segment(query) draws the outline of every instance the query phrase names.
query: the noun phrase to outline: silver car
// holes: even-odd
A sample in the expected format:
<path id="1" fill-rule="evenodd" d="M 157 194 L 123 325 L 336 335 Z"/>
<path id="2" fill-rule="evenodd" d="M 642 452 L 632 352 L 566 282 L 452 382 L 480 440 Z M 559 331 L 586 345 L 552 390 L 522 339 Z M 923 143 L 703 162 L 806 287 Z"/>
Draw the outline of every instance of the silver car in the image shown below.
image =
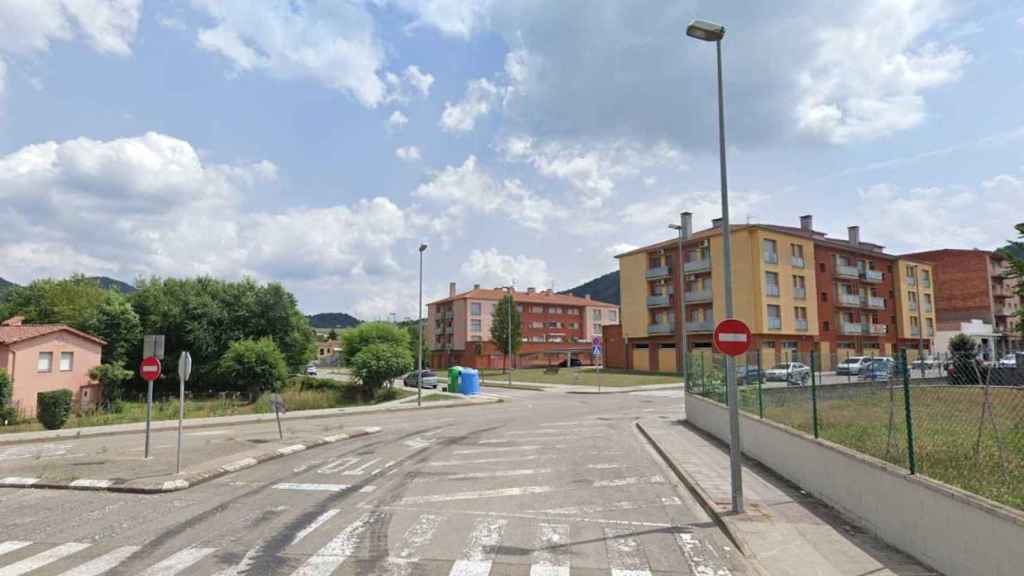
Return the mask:
<path id="1" fill-rule="evenodd" d="M 785 381 L 788 383 L 797 385 L 806 383 L 810 377 L 810 367 L 804 364 L 797 362 L 789 362 L 777 364 L 765 372 L 765 378 L 769 381 Z"/>
<path id="2" fill-rule="evenodd" d="M 422 370 L 422 388 L 438 388 L 440 381 L 437 375 L 433 372 L 429 370 Z M 417 387 L 417 371 L 413 371 L 405 376 L 403 380 L 404 386 L 409 387 Z"/>

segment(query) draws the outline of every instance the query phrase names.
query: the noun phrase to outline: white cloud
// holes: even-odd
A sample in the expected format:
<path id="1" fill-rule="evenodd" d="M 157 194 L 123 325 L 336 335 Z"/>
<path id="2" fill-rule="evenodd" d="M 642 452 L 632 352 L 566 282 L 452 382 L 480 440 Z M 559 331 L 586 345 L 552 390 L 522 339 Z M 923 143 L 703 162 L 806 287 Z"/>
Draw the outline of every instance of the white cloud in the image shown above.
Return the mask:
<path id="1" fill-rule="evenodd" d="M 825 27 L 817 34 L 818 46 L 815 58 L 800 74 L 799 81 L 803 95 L 796 107 L 795 114 L 801 131 L 838 144 L 851 141 L 872 139 L 916 126 L 924 120 L 927 113 L 922 91 L 958 80 L 971 57 L 966 51 L 954 45 L 942 45 L 932 42 L 923 43 L 920 39 L 930 28 L 950 17 L 951 9 L 946 0 L 927 0 L 916 2 L 889 2 L 875 0 L 863 5 L 853 21 L 840 26 Z"/>
<path id="2" fill-rule="evenodd" d="M 161 15 L 158 18 L 158 22 L 161 27 L 171 30 L 183 31 L 187 29 L 186 25 L 182 20 L 178 18 Z"/>
<path id="3" fill-rule="evenodd" d="M 486 287 L 508 286 L 514 282 L 519 289 L 526 287 L 544 288 L 551 286 L 552 278 L 547 269 L 547 264 L 544 260 L 523 255 L 508 255 L 499 253 L 495 248 L 484 251 L 475 248 L 470 254 L 468 259 L 461 267 L 462 275 L 473 283 L 478 283 Z"/>
<path id="4" fill-rule="evenodd" d="M 625 223 L 636 225 L 642 228 L 656 230 L 662 236 L 669 224 L 678 223 L 680 212 L 687 211 L 692 213 L 694 232 L 710 227 L 712 220 L 721 216 L 721 207 L 719 191 L 690 191 L 673 194 L 667 194 L 627 205 L 622 211 L 621 217 Z M 733 190 L 730 194 L 730 215 L 733 224 L 741 223 L 769 200 L 769 196 L 759 192 L 749 192 Z"/>
<path id="5" fill-rule="evenodd" d="M 402 127 L 407 124 L 409 120 L 407 116 L 399 110 L 395 110 L 388 118 L 388 127 L 391 129 L 397 129 Z"/>
<path id="6" fill-rule="evenodd" d="M 435 79 L 431 74 L 422 72 L 417 66 L 411 65 L 406 68 L 404 75 L 406 81 L 410 84 L 424 97 L 428 96 L 431 86 Z"/>
<path id="7" fill-rule="evenodd" d="M 445 107 L 440 120 L 440 126 L 447 132 L 466 132 L 474 129 L 477 119 L 488 114 L 498 95 L 498 89 L 486 79 L 482 78 L 468 82 L 464 99 L 457 104 L 445 103 Z"/>
<path id="8" fill-rule="evenodd" d="M 416 146 L 408 146 L 406 147 L 400 147 L 395 150 L 395 154 L 398 159 L 409 162 L 412 162 L 421 160 L 421 154 L 419 148 Z"/>
<path id="9" fill-rule="evenodd" d="M 221 55 L 233 62 L 237 69 L 244 71 L 260 70 L 279 78 L 309 78 L 329 88 L 351 95 L 366 107 L 374 107 L 385 100 L 387 89 L 379 74 L 385 63 L 385 53 L 377 36 L 374 19 L 361 2 L 322 3 L 298 1 L 287 3 L 259 3 L 246 0 L 193 0 L 193 5 L 207 14 L 214 22 L 213 26 L 200 29 L 197 42 L 201 48 Z"/>
<path id="10" fill-rule="evenodd" d="M 605 253 L 609 256 L 613 257 L 617 255 L 632 251 L 638 248 L 639 246 L 634 244 L 628 243 L 617 243 L 609 246 L 605 249 Z"/>
<path id="11" fill-rule="evenodd" d="M 444 34 L 449 36 L 467 39 L 475 32 L 486 25 L 488 10 L 493 0 L 395 0 L 395 4 L 418 17 L 417 21 L 413 23 L 412 28 L 426 25 L 436 28 Z"/>
<path id="12" fill-rule="evenodd" d="M 55 40 L 69 41 L 80 35 L 98 52 L 126 55 L 131 53 L 131 44 L 135 38 L 141 7 L 141 0 L 14 0 L 0 3 L 0 51 L 22 56 L 48 51 L 51 42 Z"/>

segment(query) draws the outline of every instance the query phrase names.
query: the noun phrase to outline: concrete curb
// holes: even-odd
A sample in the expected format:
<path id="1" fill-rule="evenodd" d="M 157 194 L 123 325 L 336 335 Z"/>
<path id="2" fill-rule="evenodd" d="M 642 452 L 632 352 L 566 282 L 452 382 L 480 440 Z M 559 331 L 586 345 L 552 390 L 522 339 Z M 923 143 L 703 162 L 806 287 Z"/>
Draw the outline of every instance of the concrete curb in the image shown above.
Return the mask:
<path id="1" fill-rule="evenodd" d="M 368 407 L 294 411 L 281 415 L 281 420 L 310 419 L 350 416 L 415 409 L 432 409 L 467 406 L 500 402 L 501 399 L 486 397 L 432 402 L 430 406 L 419 407 L 402 404 L 406 399 L 402 399 L 375 406 Z M 8 444 L 19 444 L 136 433 L 144 432 L 144 421 L 135 423 L 45 431 L 41 431 L 0 434 L 0 446 Z M 196 429 L 240 425 L 275 421 L 275 415 L 271 413 L 186 419 L 183 423 L 183 429 Z M 161 420 L 151 422 L 151 431 L 158 432 L 177 429 L 177 420 Z"/>
<path id="2" fill-rule="evenodd" d="M 380 427 L 368 427 L 349 433 L 342 433 L 305 440 L 299 443 L 249 456 L 214 468 L 165 476 L 154 479 L 125 481 L 110 479 L 76 479 L 57 481 L 49 481 L 37 478 L 25 477 L 14 477 L 0 478 L 0 488 L 49 489 L 116 492 L 121 493 L 157 494 L 184 490 L 231 473 L 250 468 L 262 463 L 320 446 L 331 444 L 344 440 L 362 437 L 380 432 Z"/>
<path id="3" fill-rule="evenodd" d="M 677 477 L 687 488 L 707 514 L 745 557 L 751 558 L 749 551 L 751 549 L 744 539 L 739 535 L 739 531 L 734 531 L 730 525 L 729 518 L 721 513 L 717 508 L 709 494 L 681 467 L 676 464 L 668 454 L 645 428 L 640 421 L 636 421 L 635 425 L 641 434 L 669 467 Z"/>
<path id="4" fill-rule="evenodd" d="M 685 384 L 679 384 L 677 385 L 665 385 L 656 388 L 640 387 L 617 387 L 606 390 L 596 391 L 598 390 L 569 390 L 565 393 L 572 394 L 591 394 L 595 395 L 600 394 L 620 394 L 644 392 L 671 390 L 685 390 Z"/>

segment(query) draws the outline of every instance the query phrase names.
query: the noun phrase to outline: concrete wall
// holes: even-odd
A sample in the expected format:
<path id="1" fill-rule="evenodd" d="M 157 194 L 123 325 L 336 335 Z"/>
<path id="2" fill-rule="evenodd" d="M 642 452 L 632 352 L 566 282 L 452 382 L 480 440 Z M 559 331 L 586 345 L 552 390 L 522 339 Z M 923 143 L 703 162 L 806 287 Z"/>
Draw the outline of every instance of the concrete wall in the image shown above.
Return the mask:
<path id="1" fill-rule="evenodd" d="M 903 470 L 880 461 L 767 421 L 741 414 L 741 434 L 744 452 L 845 514 L 889 543 L 949 576 L 1018 576 L 1024 565 L 1024 514 L 921 476 L 911 476 Z M 689 422 L 723 440 L 728 439 L 728 414 L 724 405 L 687 393 L 686 411 Z"/>

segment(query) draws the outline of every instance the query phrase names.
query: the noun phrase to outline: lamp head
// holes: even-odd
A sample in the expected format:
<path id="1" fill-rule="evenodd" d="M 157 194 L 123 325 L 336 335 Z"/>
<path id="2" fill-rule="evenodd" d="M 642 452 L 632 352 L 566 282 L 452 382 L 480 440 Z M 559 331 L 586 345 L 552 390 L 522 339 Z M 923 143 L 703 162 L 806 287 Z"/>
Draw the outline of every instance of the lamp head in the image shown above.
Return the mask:
<path id="1" fill-rule="evenodd" d="M 705 41 L 714 42 L 722 40 L 725 33 L 725 27 L 721 25 L 706 21 L 700 20 L 693 20 L 687 27 L 686 34 L 693 38 Z"/>

